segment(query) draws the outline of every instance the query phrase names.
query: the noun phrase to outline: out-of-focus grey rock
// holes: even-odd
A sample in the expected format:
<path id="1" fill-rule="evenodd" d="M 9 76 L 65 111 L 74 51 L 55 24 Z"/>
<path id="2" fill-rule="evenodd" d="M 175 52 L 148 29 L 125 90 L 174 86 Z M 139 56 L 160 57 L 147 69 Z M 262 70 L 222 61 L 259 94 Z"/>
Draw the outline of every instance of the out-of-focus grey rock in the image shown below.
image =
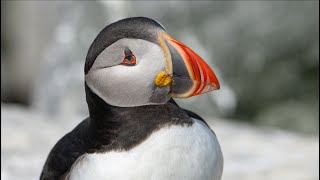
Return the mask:
<path id="1" fill-rule="evenodd" d="M 59 3 L 55 1 L 1 1 L 1 57 L 2 55 L 1 63 L 6 74 L 4 78 L 1 77 L 1 89 L 4 90 L 1 94 L 1 99 L 5 101 L 17 102 L 25 104 L 31 104 L 31 94 L 32 96 L 35 81 L 41 67 L 43 53 L 48 42 L 52 39 L 51 34 L 57 22 L 58 5 Z"/>
<path id="2" fill-rule="evenodd" d="M 302 135 L 280 130 L 261 129 L 245 124 L 235 123 L 222 119 L 206 118 L 209 124 L 215 132 L 220 142 L 224 156 L 225 161 L 224 172 L 222 180 L 271 180 L 282 180 L 286 179 L 295 180 L 315 180 L 319 179 L 319 141 L 318 137 L 303 136 Z M 55 119 L 47 115 L 17 106 L 11 105 L 1 104 L 2 113 L 1 128 L 1 178 L 4 180 L 38 179 L 43 165 L 50 150 L 57 141 L 61 137 L 72 129 L 85 117 L 66 116 L 55 117 Z"/>
<path id="3" fill-rule="evenodd" d="M 319 103 L 319 41 L 319 2 L 315 1 L 293 2 L 263 1 L 191 2 L 187 1 L 175 2 L 114 2 L 108 1 L 86 2 L 76 2 L 60 3 L 61 10 L 57 16 L 60 20 L 54 30 L 53 38 L 44 49 L 44 55 L 41 70 L 37 78 L 32 100 L 33 107 L 51 115 L 68 113 L 85 115 L 87 110 L 84 95 L 83 66 L 88 48 L 99 31 L 108 24 L 121 18 L 141 15 L 153 18 L 161 22 L 172 36 L 188 45 L 204 58 L 217 74 L 221 84 L 221 90 L 177 102 L 185 107 L 194 109 L 201 114 L 248 121 L 261 125 L 275 126 L 307 133 L 318 133 Z"/>
<path id="4" fill-rule="evenodd" d="M 104 24 L 107 19 L 105 19 L 105 13 L 103 7 L 97 2 L 92 3 L 83 1 L 79 2 L 80 3 L 70 2 L 60 4 L 61 12 L 58 16 L 60 17 L 60 21 L 54 29 L 53 38 L 47 45 L 43 54 L 43 58 L 42 67 L 38 77 L 36 77 L 38 83 L 35 84 L 35 89 L 32 97 L 33 101 L 32 105 L 36 109 L 42 112 L 49 113 L 50 115 L 69 114 L 86 114 L 87 109 L 84 92 L 84 73 L 83 69 L 86 56 L 89 46 L 101 28 L 104 28 L 99 24 Z M 87 11 L 92 12 L 88 15 Z"/>

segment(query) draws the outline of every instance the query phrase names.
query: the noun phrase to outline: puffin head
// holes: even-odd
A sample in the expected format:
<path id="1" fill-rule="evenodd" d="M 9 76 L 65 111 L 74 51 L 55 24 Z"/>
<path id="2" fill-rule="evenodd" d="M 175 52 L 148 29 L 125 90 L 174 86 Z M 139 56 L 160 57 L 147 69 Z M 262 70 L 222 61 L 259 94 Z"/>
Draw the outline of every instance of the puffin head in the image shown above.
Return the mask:
<path id="1" fill-rule="evenodd" d="M 134 17 L 121 20 L 111 24 L 106 27 L 100 32 L 91 45 L 88 52 L 85 64 L 85 82 L 89 89 L 107 103 L 114 106 L 123 107 L 130 107 L 147 105 L 164 104 L 168 102 L 171 97 L 184 98 L 194 96 L 220 88 L 219 83 L 214 73 L 202 58 L 185 45 L 168 35 L 164 27 L 156 21 L 145 17 Z"/>

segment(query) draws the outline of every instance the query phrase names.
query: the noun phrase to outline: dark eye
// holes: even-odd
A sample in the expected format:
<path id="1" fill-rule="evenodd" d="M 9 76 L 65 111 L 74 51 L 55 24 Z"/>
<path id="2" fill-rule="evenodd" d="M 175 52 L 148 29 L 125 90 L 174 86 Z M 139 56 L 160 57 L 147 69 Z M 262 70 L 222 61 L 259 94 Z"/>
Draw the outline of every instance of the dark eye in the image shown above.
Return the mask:
<path id="1" fill-rule="evenodd" d="M 124 53 L 124 58 L 121 64 L 130 65 L 135 65 L 136 63 L 136 58 L 133 54 L 129 48 L 125 48 Z"/>
<path id="2" fill-rule="evenodd" d="M 125 61 L 130 62 L 134 61 L 134 56 L 132 55 L 127 56 L 125 57 Z"/>

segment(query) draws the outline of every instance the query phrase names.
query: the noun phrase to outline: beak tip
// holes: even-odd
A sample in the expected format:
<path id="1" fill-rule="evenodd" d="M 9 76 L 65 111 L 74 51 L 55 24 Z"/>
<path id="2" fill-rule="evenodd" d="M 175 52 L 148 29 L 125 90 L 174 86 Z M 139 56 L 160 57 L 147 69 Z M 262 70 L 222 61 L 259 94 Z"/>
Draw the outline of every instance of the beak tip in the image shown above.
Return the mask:
<path id="1" fill-rule="evenodd" d="M 177 97 L 189 97 L 220 89 L 220 84 L 216 76 L 208 64 L 196 53 L 191 49 L 182 43 L 178 41 L 167 35 L 165 37 L 167 46 L 170 47 L 169 49 L 171 56 L 175 55 L 180 58 L 173 58 L 171 57 L 171 61 L 175 60 L 174 66 L 177 66 L 183 64 L 182 66 L 185 70 L 181 73 L 175 73 L 178 74 L 188 74 L 184 77 L 188 77 L 192 83 L 182 83 L 186 82 L 184 78 L 180 83 L 175 83 L 175 85 L 179 84 L 187 89 L 187 87 L 183 84 L 193 84 L 188 87 L 187 93 L 181 93 L 183 94 L 176 93 L 172 93 Z M 173 72 L 179 68 L 173 67 Z"/>
<path id="2" fill-rule="evenodd" d="M 216 90 L 220 90 L 220 86 L 219 82 L 215 85 L 216 89 Z"/>

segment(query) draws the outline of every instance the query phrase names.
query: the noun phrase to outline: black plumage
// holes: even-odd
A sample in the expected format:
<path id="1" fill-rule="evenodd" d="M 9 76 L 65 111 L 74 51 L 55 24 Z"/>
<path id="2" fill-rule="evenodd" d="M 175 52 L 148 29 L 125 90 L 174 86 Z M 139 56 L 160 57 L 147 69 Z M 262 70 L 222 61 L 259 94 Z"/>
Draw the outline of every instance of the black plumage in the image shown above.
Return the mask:
<path id="1" fill-rule="evenodd" d="M 53 148 L 48 156 L 40 177 L 41 180 L 49 180 L 60 179 L 66 175 L 75 161 L 82 155 L 86 153 L 102 153 L 113 150 L 129 150 L 140 144 L 154 132 L 165 126 L 177 125 L 184 126 L 191 126 L 194 122 L 192 118 L 198 119 L 204 121 L 200 116 L 190 111 L 180 108 L 172 98 L 167 104 L 132 107 L 119 107 L 113 106 L 107 103 L 94 93 L 90 89 L 85 82 L 86 99 L 89 111 L 89 117 L 84 120 L 74 129 L 59 140 Z M 98 55 L 107 47 L 116 41 L 123 38 L 130 38 L 143 39 L 155 43 L 159 43 L 156 34 L 165 30 L 162 26 L 151 18 L 129 18 L 119 21 L 108 26 L 101 31 L 90 47 L 87 56 L 85 64 L 85 75 L 89 71 Z M 149 31 L 146 33 L 141 33 L 145 31 Z"/>
<path id="2" fill-rule="evenodd" d="M 78 157 L 85 153 L 95 153 L 104 152 L 112 150 L 129 150 L 142 142 L 155 131 L 165 126 L 175 125 L 190 126 L 193 122 L 191 118 L 195 118 L 204 121 L 201 117 L 191 111 L 180 108 L 173 99 L 163 105 L 156 105 L 125 108 L 127 107 L 116 107 L 108 104 L 95 94 L 86 85 L 86 96 L 89 109 L 90 117 L 82 121 L 77 127 L 60 139 L 50 152 L 40 177 L 41 180 L 45 180 L 58 179 L 67 173 Z"/>

